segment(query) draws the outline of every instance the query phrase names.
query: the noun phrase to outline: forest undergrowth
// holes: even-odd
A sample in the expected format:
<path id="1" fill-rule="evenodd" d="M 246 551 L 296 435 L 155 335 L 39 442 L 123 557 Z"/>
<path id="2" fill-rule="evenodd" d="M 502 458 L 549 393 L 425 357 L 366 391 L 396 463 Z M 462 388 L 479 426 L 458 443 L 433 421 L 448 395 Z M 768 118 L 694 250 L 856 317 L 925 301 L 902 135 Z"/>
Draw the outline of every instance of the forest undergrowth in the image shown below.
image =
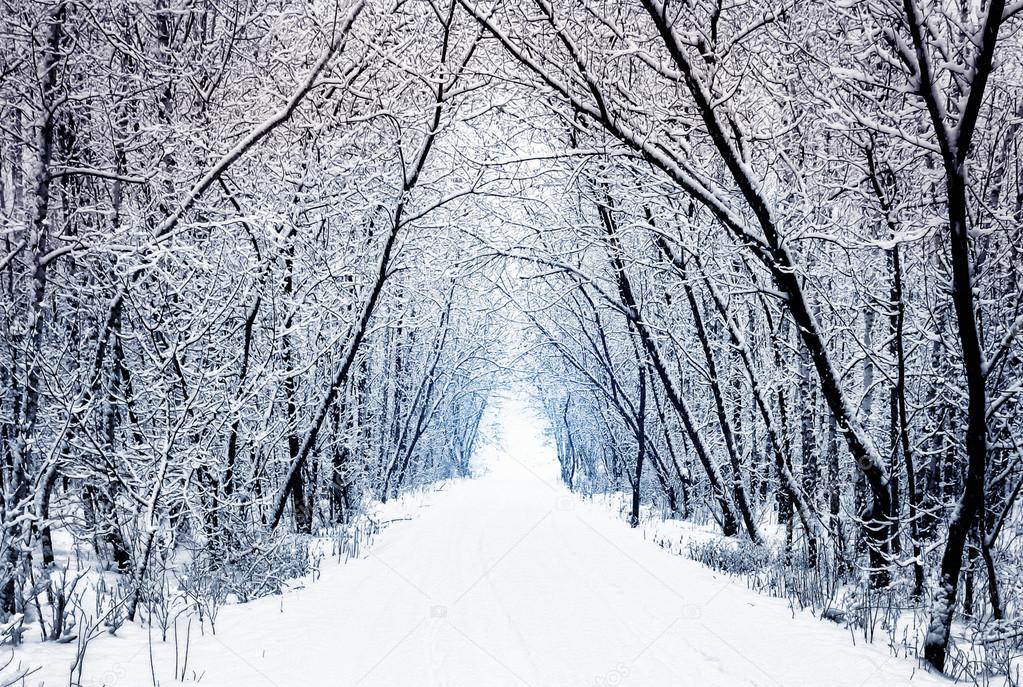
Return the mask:
<path id="1" fill-rule="evenodd" d="M 763 528 L 768 534 L 764 542 L 755 545 L 747 538 L 725 538 L 713 530 L 716 526 L 708 513 L 689 521 L 677 518 L 662 504 L 652 504 L 642 510 L 639 526 L 641 536 L 674 555 L 685 557 L 744 584 L 748 589 L 771 597 L 786 600 L 793 614 L 809 613 L 823 621 L 833 623 L 847 630 L 852 643 L 875 643 L 887 647 L 893 657 L 921 660 L 928 619 L 925 611 L 930 600 L 914 597 L 912 575 L 896 573 L 891 584 L 882 589 L 872 589 L 866 582 L 866 572 L 851 562 L 849 554 L 830 548 L 809 557 L 803 537 L 786 543 L 785 528 L 772 523 Z M 958 682 L 989 687 L 1017 687 L 1023 684 L 1023 621 L 993 619 L 982 588 L 974 588 L 970 597 L 973 604 L 970 614 L 958 613 L 951 642 L 947 677 Z M 627 493 L 595 495 L 591 499 L 617 512 L 620 518 L 628 523 L 630 508 Z M 1019 585 L 1006 585 L 1003 601 L 1008 608 L 1018 608 L 1022 599 Z M 1023 570 L 1023 557 L 1018 553 L 1005 565 Z M 987 583 L 980 571 L 972 571 L 975 577 L 970 584 L 981 586 Z"/>

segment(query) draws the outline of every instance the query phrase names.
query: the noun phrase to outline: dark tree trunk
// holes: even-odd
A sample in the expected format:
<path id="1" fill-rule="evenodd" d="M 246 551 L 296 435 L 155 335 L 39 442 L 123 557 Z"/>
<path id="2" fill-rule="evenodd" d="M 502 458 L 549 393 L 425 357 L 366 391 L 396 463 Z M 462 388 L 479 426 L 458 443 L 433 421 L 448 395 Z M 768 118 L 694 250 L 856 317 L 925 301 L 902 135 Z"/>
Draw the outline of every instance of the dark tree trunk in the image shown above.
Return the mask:
<path id="1" fill-rule="evenodd" d="M 632 503 L 630 526 L 634 528 L 639 525 L 639 517 L 641 494 L 642 475 L 647 443 L 645 418 L 646 414 L 646 366 L 642 360 L 637 359 L 637 363 L 639 394 L 639 400 L 636 421 L 637 452 L 636 461 L 635 479 L 633 484 Z"/>

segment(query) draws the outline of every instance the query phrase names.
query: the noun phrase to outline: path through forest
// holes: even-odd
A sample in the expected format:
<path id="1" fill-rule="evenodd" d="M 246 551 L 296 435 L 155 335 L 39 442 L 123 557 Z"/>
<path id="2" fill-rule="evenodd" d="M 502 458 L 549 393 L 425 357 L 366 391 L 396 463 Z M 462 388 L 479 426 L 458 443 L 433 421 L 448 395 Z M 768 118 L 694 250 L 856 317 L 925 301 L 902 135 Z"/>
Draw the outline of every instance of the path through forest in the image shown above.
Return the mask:
<path id="1" fill-rule="evenodd" d="M 477 479 L 457 482 L 431 495 L 411 519 L 389 525 L 365 558 L 338 567 L 327 562 L 322 579 L 298 591 L 221 610 L 216 637 L 192 637 L 186 675 L 209 687 L 340 685 L 347 687 L 444 685 L 461 687 L 634 685 L 641 687 L 692 685 L 845 685 L 945 684 L 907 661 L 890 658 L 883 646 L 854 647 L 847 632 L 807 616 L 793 617 L 785 602 L 748 592 L 742 581 L 722 577 L 697 564 L 661 550 L 600 507 L 580 501 L 559 483 L 554 450 L 542 440 L 542 425 L 521 400 L 503 401 L 501 438 L 482 451 L 487 473 Z M 85 684 L 152 685 L 149 646 L 138 637 L 99 638 L 90 649 Z M 157 642 L 152 668 L 163 685 L 172 683 L 173 650 Z M 29 683 L 66 684 L 66 668 L 59 667 L 51 644 L 46 668 Z"/>

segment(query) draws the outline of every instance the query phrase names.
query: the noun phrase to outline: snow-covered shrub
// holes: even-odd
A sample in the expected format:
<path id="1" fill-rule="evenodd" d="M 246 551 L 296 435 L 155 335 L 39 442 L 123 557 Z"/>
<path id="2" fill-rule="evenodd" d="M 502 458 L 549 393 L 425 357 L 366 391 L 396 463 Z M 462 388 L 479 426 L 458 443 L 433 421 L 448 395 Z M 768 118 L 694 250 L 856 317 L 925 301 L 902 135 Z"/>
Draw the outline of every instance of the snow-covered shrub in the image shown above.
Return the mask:
<path id="1" fill-rule="evenodd" d="M 149 624 L 160 629 L 162 641 L 166 641 L 169 629 L 173 626 L 175 619 L 186 610 L 181 595 L 176 593 L 170 582 L 170 572 L 167 561 L 158 556 L 158 560 L 151 565 L 142 584 L 141 597 L 142 606 L 146 611 Z"/>
<path id="2" fill-rule="evenodd" d="M 191 558 L 187 566 L 176 574 L 178 588 L 183 595 L 189 607 L 199 619 L 200 625 L 203 629 L 208 619 L 212 632 L 216 634 L 215 625 L 218 611 L 225 601 L 228 593 L 225 583 L 226 576 L 216 560 L 204 551 Z"/>
<path id="3" fill-rule="evenodd" d="M 321 556 L 312 538 L 286 533 L 273 533 L 261 538 L 255 538 L 247 545 L 240 546 L 241 551 L 239 555 L 222 559 L 208 558 L 203 560 L 207 570 L 202 574 L 209 580 L 216 578 L 216 583 L 205 582 L 206 587 L 211 590 L 215 587 L 216 593 L 222 600 L 235 599 L 242 603 L 264 596 L 281 593 L 289 581 L 318 572 Z"/>
<path id="4" fill-rule="evenodd" d="M 1018 687 L 1023 684 L 1023 620 L 1015 618 L 1007 620 L 981 619 L 962 627 L 960 632 L 954 633 L 951 640 L 946 674 L 955 679 L 980 685 L 1001 684 Z"/>
<path id="5" fill-rule="evenodd" d="M 44 637 L 50 640 L 60 642 L 73 641 L 75 627 L 77 620 L 75 611 L 81 608 L 83 592 L 77 588 L 85 575 L 84 570 L 73 574 L 65 566 L 63 569 L 51 571 L 46 584 L 46 595 L 50 612 L 50 621 L 48 629 L 40 612 L 40 624 Z"/>
<path id="6" fill-rule="evenodd" d="M 346 562 L 350 559 L 360 557 L 362 551 L 371 544 L 373 540 L 380 530 L 380 523 L 368 515 L 363 514 L 352 519 L 349 523 L 332 528 L 323 533 L 330 538 L 332 548 L 331 553 L 339 562 Z"/>
<path id="7" fill-rule="evenodd" d="M 768 548 L 756 545 L 748 541 L 729 541 L 715 538 L 710 540 L 690 542 L 688 549 L 688 557 L 720 572 L 736 576 L 749 575 L 764 570 L 772 561 L 772 555 Z"/>

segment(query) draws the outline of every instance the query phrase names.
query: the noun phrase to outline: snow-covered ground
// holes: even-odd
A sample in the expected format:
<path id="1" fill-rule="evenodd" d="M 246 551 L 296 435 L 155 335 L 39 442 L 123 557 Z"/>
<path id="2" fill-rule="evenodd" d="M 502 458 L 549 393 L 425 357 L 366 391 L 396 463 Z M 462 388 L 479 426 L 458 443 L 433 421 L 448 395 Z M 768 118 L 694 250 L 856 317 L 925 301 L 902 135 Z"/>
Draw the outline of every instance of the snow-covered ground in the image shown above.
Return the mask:
<path id="1" fill-rule="evenodd" d="M 185 681 L 213 687 L 314 686 L 465 687 L 510 686 L 543 687 L 723 685 L 807 686 L 946 685 L 946 681 L 917 669 L 912 662 L 890 657 L 883 646 L 854 646 L 845 630 L 803 615 L 794 618 L 785 601 L 750 593 L 741 582 L 720 575 L 646 541 L 600 503 L 584 503 L 560 485 L 554 450 L 542 439 L 543 423 L 520 398 L 509 398 L 493 410 L 501 427 L 500 438 L 481 450 L 479 478 L 454 482 L 427 496 L 409 520 L 390 524 L 363 557 L 340 566 L 325 561 L 320 580 L 288 593 L 221 609 L 216 636 L 191 636 Z M 175 643 L 151 643 L 144 628 L 124 627 L 117 637 L 100 636 L 89 648 L 82 685 L 128 687 L 174 684 Z M 66 685 L 74 647 L 32 644 L 19 650 L 16 661 L 43 667 L 24 684 Z"/>

